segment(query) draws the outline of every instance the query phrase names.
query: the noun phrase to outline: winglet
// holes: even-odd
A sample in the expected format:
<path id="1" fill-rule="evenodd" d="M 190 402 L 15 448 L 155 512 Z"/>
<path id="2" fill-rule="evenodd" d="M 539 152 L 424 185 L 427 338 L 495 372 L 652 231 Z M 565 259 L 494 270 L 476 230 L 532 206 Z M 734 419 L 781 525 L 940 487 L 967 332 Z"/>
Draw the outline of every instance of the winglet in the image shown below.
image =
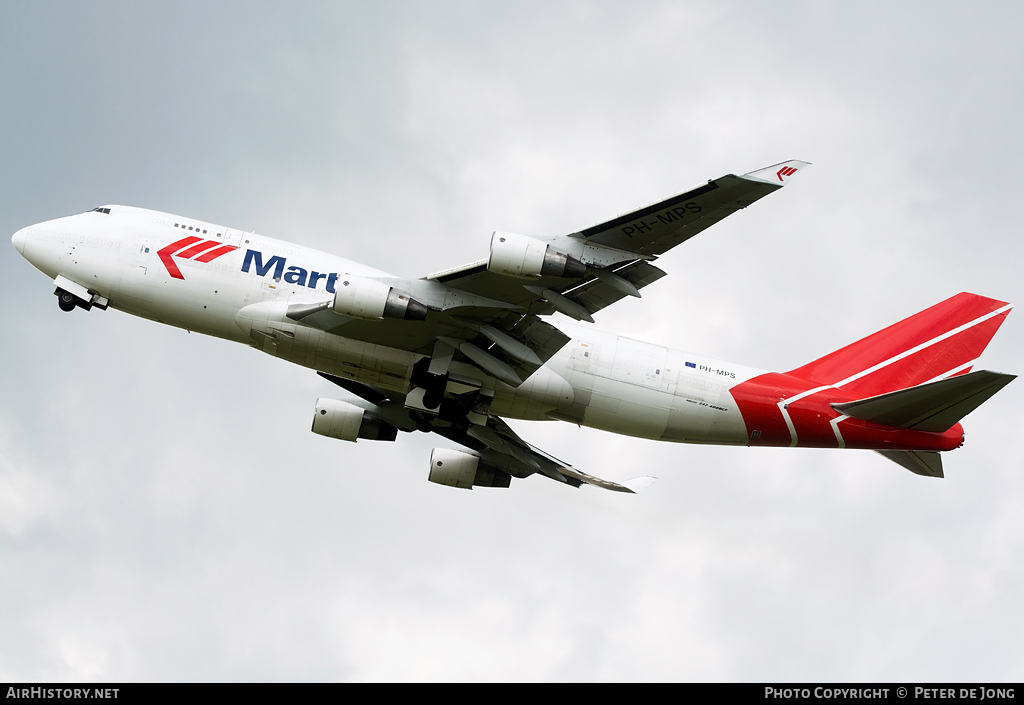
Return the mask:
<path id="1" fill-rule="evenodd" d="M 796 160 L 791 160 L 755 171 L 743 175 L 743 178 L 760 180 L 769 182 L 778 186 L 783 186 L 791 180 L 796 174 L 810 166 L 811 164 L 807 162 Z"/>
<path id="2" fill-rule="evenodd" d="M 582 483 L 600 488 L 617 492 L 637 494 L 656 480 L 657 478 L 643 476 L 630 479 L 621 483 L 617 483 L 592 476 L 570 467 L 559 467 L 561 473 Z"/>
<path id="3" fill-rule="evenodd" d="M 659 479 L 651 476 L 638 476 L 622 482 L 622 485 L 630 489 L 633 493 L 638 494 L 652 484 Z"/>

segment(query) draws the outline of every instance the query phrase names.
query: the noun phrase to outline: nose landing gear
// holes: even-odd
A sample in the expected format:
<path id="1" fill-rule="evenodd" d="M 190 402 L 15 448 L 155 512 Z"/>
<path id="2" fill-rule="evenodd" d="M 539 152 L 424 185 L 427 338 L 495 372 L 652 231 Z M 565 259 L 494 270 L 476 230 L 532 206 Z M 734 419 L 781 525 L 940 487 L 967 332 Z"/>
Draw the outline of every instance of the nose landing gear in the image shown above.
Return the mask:
<path id="1" fill-rule="evenodd" d="M 108 303 L 107 299 L 91 292 L 82 291 L 89 297 L 87 300 L 63 288 L 59 287 L 54 292 L 58 299 L 58 303 L 59 307 L 62 311 L 69 312 L 78 307 L 88 311 L 95 306 L 102 310 L 106 310 Z"/>
<path id="2" fill-rule="evenodd" d="M 62 311 L 69 312 L 76 308 L 79 300 L 72 293 L 59 289 L 56 293 L 58 297 L 58 303 L 59 307 Z"/>

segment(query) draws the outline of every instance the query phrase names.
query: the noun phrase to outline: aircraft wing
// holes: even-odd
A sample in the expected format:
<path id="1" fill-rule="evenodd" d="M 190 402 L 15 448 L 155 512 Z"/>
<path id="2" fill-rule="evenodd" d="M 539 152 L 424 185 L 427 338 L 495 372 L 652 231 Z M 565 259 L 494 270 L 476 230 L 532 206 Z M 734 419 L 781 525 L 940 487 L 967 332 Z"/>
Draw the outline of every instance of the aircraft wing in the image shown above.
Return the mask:
<path id="1" fill-rule="evenodd" d="M 636 295 L 642 289 L 667 274 L 649 262 L 740 209 L 781 188 L 809 163 L 791 160 L 739 176 L 728 174 L 679 194 L 568 235 L 570 239 L 597 250 L 617 250 L 619 260 L 603 267 L 635 288 L 631 293 L 615 279 L 600 278 L 591 267 L 584 276 L 571 280 L 542 277 L 527 288 L 522 280 L 488 271 L 486 259 L 430 275 L 428 279 L 442 283 L 449 287 L 529 308 L 531 313 L 545 315 L 558 308 L 544 302 L 543 290 L 548 289 L 582 306 L 586 314 L 592 314 L 628 295 Z"/>
<path id="2" fill-rule="evenodd" d="M 728 174 L 669 198 L 584 229 L 573 235 L 584 237 L 591 242 L 643 255 L 660 255 L 737 211 L 784 186 L 797 172 L 808 166 L 806 162 L 792 160 L 739 176 Z"/>
<path id="3" fill-rule="evenodd" d="M 435 358 L 448 356 L 467 361 L 516 388 L 567 343 L 570 337 L 540 318 L 558 311 L 580 320 L 594 321 L 592 315 L 626 296 L 640 297 L 640 291 L 667 274 L 650 262 L 659 255 L 786 184 L 807 162 L 789 161 L 740 176 L 726 175 L 667 199 L 568 235 L 539 239 L 500 233 L 492 235 L 492 259 L 496 240 L 505 242 L 504 235 L 576 260 L 571 275 L 542 274 L 534 277 L 511 276 L 489 269 L 487 259 L 434 274 L 419 280 L 379 279 L 411 298 L 426 304 L 425 320 L 363 320 L 339 315 L 324 301 L 311 307 L 300 303 L 289 309 L 289 318 L 346 338 L 401 349 Z"/>
<path id="4" fill-rule="evenodd" d="M 339 315 L 324 307 L 310 315 L 302 315 L 303 304 L 295 304 L 298 313 L 287 315 L 298 322 L 350 339 L 409 351 L 436 358 L 452 358 L 468 361 L 488 374 L 514 387 L 518 387 L 569 341 L 569 336 L 525 309 L 496 302 L 498 306 L 456 306 L 439 311 L 430 311 L 423 321 L 392 320 L 366 321 Z"/>
<path id="5" fill-rule="evenodd" d="M 432 431 L 467 448 L 480 458 L 480 462 L 491 472 L 487 475 L 492 478 L 497 474 L 500 481 L 505 476 L 520 478 L 540 474 L 559 482 L 575 487 L 585 484 L 617 492 L 637 493 L 657 478 L 643 476 L 637 477 L 620 484 L 587 474 L 527 443 L 500 417 L 489 415 L 485 424 L 472 424 L 466 432 L 458 431 L 455 426 L 443 420 L 434 420 Z M 404 395 L 373 387 L 341 377 L 320 372 L 319 375 L 365 401 L 371 412 L 402 430 L 411 431 L 415 426 L 409 424 L 404 405 Z"/>

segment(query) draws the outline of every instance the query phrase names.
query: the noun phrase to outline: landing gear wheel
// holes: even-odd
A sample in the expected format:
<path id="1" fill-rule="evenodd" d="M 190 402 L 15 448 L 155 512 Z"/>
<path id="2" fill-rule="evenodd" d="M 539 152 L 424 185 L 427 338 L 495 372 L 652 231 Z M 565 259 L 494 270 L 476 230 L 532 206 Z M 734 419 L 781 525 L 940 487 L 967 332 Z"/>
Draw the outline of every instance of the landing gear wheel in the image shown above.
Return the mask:
<path id="1" fill-rule="evenodd" d="M 463 417 L 450 422 L 454 438 L 461 438 L 465 436 L 471 424 L 467 418 Z"/>
<path id="2" fill-rule="evenodd" d="M 61 291 L 58 295 L 58 304 L 60 309 L 66 312 L 72 311 L 77 306 L 77 298 L 72 294 L 66 291 Z"/>
<path id="3" fill-rule="evenodd" d="M 439 407 L 443 398 L 442 396 L 433 392 L 428 392 L 423 396 L 422 401 L 424 406 L 429 409 L 435 409 Z"/>
<path id="4" fill-rule="evenodd" d="M 416 429 L 421 432 L 427 433 L 431 433 L 433 430 L 433 426 L 432 422 L 425 418 L 419 415 L 415 420 Z"/>

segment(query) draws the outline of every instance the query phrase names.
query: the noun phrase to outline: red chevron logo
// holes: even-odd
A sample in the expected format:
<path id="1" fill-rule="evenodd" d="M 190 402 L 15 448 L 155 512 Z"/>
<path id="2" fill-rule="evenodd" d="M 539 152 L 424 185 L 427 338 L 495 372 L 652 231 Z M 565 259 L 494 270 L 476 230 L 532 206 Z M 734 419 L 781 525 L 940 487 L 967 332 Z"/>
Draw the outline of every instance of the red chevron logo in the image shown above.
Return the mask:
<path id="1" fill-rule="evenodd" d="M 157 254 L 172 278 L 183 279 L 185 278 L 172 258 L 174 256 L 184 259 L 192 259 L 196 262 L 207 263 L 239 248 L 228 245 L 222 245 L 215 241 L 204 240 L 195 236 L 189 236 L 160 249 Z"/>
<path id="2" fill-rule="evenodd" d="M 796 173 L 797 169 L 788 166 L 780 169 L 777 173 L 779 180 L 782 181 L 784 176 L 789 176 Z"/>

